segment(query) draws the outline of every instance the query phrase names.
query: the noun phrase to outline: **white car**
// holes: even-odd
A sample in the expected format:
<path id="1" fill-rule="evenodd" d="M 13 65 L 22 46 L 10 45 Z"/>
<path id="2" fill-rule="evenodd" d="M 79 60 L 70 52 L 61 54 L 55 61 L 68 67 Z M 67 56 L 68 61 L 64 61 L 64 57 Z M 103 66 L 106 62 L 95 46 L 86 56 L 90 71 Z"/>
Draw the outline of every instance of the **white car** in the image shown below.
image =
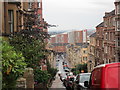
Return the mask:
<path id="1" fill-rule="evenodd" d="M 89 81 L 91 73 L 80 73 L 82 74 L 78 74 L 75 81 L 74 89 L 77 90 L 75 89 L 80 90 L 87 88 L 87 87 L 84 86 L 84 83 L 85 81 Z"/>

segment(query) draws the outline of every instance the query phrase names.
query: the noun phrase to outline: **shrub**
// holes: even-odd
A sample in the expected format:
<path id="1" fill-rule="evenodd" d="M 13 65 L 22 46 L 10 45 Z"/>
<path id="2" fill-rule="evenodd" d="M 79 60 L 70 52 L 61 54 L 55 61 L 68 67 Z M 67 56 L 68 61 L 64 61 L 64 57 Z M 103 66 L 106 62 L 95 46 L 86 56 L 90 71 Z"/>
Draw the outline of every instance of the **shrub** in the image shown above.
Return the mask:
<path id="1" fill-rule="evenodd" d="M 36 82 L 37 80 L 37 83 L 47 83 L 51 75 L 46 71 L 43 71 L 39 69 L 35 69 L 34 72 L 34 78 Z"/>
<path id="2" fill-rule="evenodd" d="M 3 88 L 14 88 L 16 83 L 17 78 L 22 75 L 26 66 L 26 63 L 23 61 L 25 60 L 22 54 L 23 53 L 18 52 L 17 53 L 11 45 L 10 47 L 10 45 L 7 41 L 3 40 L 2 39 L 1 37 L 0 39 L 2 40 L 0 40 L 2 44 L 0 44 L 0 48 L 2 51 L 2 58 L 1 56 L 2 64 L 2 71 L 3 79 L 2 77 L 3 81 L 2 84 Z"/>

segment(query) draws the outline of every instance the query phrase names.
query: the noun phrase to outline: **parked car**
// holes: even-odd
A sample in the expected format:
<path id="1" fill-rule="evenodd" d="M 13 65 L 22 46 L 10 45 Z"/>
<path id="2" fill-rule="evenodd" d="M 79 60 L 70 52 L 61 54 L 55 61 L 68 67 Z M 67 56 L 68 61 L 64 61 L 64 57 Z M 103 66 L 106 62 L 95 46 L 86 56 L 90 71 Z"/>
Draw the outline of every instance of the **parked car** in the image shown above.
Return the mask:
<path id="1" fill-rule="evenodd" d="M 87 87 L 84 86 L 84 82 L 87 81 L 89 81 L 91 73 L 80 73 L 82 74 L 78 74 L 76 77 L 76 79 L 74 83 L 74 90 L 83 90 L 87 88 Z"/>
<path id="2" fill-rule="evenodd" d="M 95 90 L 99 90 L 97 89 L 101 90 L 102 89 L 103 90 L 103 88 L 108 90 L 109 89 L 111 88 L 113 90 L 117 89 L 115 90 L 120 90 L 120 82 L 119 84 L 120 78 L 120 63 L 112 63 L 108 64 L 105 64 L 97 66 L 92 72 L 91 75 L 90 80 L 88 85 L 88 81 L 85 81 L 84 84 L 87 88 L 88 86 L 88 89 L 93 90 L 94 89 Z"/>
<path id="3" fill-rule="evenodd" d="M 74 75 L 70 76 L 72 75 L 68 76 L 67 77 L 65 84 L 67 90 L 73 90 L 74 86 L 73 88 L 74 77 L 76 77 Z"/>

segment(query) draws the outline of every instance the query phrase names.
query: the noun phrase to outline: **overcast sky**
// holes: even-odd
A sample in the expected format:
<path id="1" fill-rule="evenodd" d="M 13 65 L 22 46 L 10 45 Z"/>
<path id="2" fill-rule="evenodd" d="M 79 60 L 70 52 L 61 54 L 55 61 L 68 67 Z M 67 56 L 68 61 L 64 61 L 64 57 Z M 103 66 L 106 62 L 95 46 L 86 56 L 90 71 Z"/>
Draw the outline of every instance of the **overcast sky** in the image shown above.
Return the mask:
<path id="1" fill-rule="evenodd" d="M 105 12 L 109 12 L 113 10 L 115 8 L 114 3 L 115 0 L 43 0 L 43 16 L 48 23 L 51 24 L 58 25 L 58 27 L 53 28 L 49 28 L 49 31 L 53 31 L 57 30 L 55 31 L 68 30 L 74 30 L 91 29 L 95 29 L 96 25 L 97 25 L 103 21 L 103 17 Z"/>

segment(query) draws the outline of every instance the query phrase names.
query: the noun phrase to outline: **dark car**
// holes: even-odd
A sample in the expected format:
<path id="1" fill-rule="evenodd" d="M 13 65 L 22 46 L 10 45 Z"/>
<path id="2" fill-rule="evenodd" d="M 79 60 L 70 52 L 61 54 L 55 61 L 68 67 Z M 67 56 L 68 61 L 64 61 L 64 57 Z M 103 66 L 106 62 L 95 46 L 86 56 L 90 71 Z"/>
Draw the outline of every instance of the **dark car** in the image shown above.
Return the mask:
<path id="1" fill-rule="evenodd" d="M 87 81 L 89 81 L 91 73 L 81 73 L 83 74 L 78 74 L 76 77 L 76 79 L 74 83 L 74 90 L 85 90 L 87 87 L 84 86 L 84 82 Z"/>
<path id="2" fill-rule="evenodd" d="M 73 74 L 72 76 L 68 76 L 66 80 L 65 85 L 67 90 L 73 90 L 74 86 L 73 88 L 74 77 L 75 77 Z"/>

